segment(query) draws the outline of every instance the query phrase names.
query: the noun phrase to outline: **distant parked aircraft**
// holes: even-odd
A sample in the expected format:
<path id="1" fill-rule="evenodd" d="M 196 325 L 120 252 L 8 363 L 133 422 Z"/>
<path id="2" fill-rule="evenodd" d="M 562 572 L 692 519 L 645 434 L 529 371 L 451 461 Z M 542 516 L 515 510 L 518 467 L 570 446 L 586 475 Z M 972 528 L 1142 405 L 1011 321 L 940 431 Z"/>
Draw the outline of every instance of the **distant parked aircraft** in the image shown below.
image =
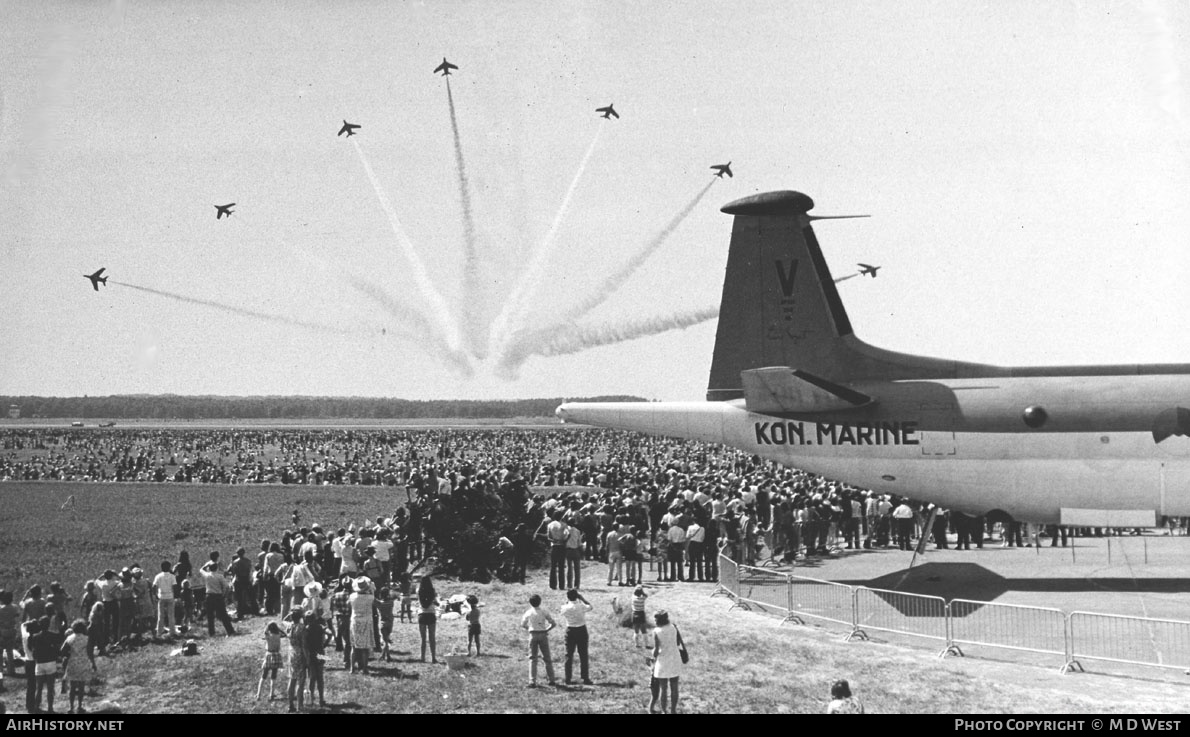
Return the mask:
<path id="1" fill-rule="evenodd" d="M 617 120 L 620 117 L 614 109 L 614 105 L 609 104 L 608 106 L 602 108 L 598 108 L 595 112 L 602 113 L 603 118 L 607 119 L 614 116 Z"/>
<path id="2" fill-rule="evenodd" d="M 351 124 L 344 120 L 343 125 L 337 135 L 340 136 L 346 132 L 348 138 L 355 134 L 354 131 L 360 128 L 362 125 L 355 124 Z"/>
<path id="3" fill-rule="evenodd" d="M 106 268 L 101 268 L 90 275 L 83 275 L 90 280 L 95 291 L 99 291 L 99 283 L 103 283 L 106 287 L 107 277 L 101 276 L 105 269 Z"/>
<path id="4" fill-rule="evenodd" d="M 709 167 L 717 171 L 716 177 L 722 178 L 726 174 L 729 178 L 734 177 L 730 167 L 731 163 L 730 160 L 727 164 L 719 165 L 713 165 Z"/>
<path id="5" fill-rule="evenodd" d="M 229 208 L 233 207 L 237 203 L 230 203 L 230 204 L 219 206 L 221 205 L 214 205 L 217 210 L 217 219 L 221 219 L 225 215 L 229 217 L 234 211 Z"/>
<path id="6" fill-rule="evenodd" d="M 458 66 L 449 63 L 444 56 L 442 63 L 434 70 L 434 73 L 442 72 L 442 76 L 449 76 L 452 69 L 458 70 Z"/>

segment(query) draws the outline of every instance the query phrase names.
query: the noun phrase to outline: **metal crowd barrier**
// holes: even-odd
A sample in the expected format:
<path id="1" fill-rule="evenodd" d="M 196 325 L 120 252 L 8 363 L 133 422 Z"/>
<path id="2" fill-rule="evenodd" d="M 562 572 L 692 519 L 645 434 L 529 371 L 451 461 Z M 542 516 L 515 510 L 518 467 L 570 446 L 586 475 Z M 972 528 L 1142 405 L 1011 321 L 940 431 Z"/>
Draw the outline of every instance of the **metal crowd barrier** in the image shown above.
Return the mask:
<path id="1" fill-rule="evenodd" d="M 718 586 L 711 596 L 724 595 L 734 600 L 732 608 L 739 607 L 748 608 L 737 601 L 740 589 L 738 567 L 734 560 L 720 553 L 718 561 Z"/>
<path id="2" fill-rule="evenodd" d="M 1067 614 L 1057 609 L 957 599 L 947 602 L 940 597 L 860 587 L 744 566 L 720 554 L 718 586 L 713 595 L 723 594 L 733 599 L 733 605 L 750 610 L 749 603 L 770 610 L 785 611 L 784 620 L 804 624 L 808 618 L 842 625 L 850 629 L 846 639 L 868 639 L 866 630 L 882 631 L 930 640 L 943 646 L 938 655 L 963 655 L 961 646 L 989 647 L 1062 656 L 1062 673 L 1084 670 L 1079 660 L 1096 660 L 1190 671 L 1190 621 L 1155 619 L 1077 611 Z"/>
<path id="3" fill-rule="evenodd" d="M 1085 659 L 1185 670 L 1190 667 L 1190 622 L 1114 615 L 1075 611 L 1068 615 L 1069 653 L 1063 672 L 1083 669 L 1078 660 Z"/>
<path id="4" fill-rule="evenodd" d="M 766 610 L 779 610 L 784 613 L 786 621 L 790 618 L 790 594 L 789 577 L 784 574 L 752 566 L 738 566 L 738 580 L 737 601 L 758 606 Z"/>
<path id="5" fill-rule="evenodd" d="M 953 599 L 948 604 L 949 637 L 948 652 L 962 656 L 961 646 L 980 646 L 1060 655 L 1069 662 L 1066 614 L 1057 609 L 995 603 L 961 599 Z"/>
<path id="6" fill-rule="evenodd" d="M 943 645 L 939 655 L 945 655 L 950 646 L 948 634 L 946 601 L 940 597 L 858 587 L 855 590 L 855 624 L 849 639 L 856 637 L 867 639 L 866 630 L 879 630 L 934 640 Z"/>
<path id="7" fill-rule="evenodd" d="M 805 625 L 804 618 L 809 618 L 846 625 L 854 634 L 855 628 L 855 600 L 853 587 L 842 584 L 806 577 L 791 575 L 789 579 L 789 620 Z"/>

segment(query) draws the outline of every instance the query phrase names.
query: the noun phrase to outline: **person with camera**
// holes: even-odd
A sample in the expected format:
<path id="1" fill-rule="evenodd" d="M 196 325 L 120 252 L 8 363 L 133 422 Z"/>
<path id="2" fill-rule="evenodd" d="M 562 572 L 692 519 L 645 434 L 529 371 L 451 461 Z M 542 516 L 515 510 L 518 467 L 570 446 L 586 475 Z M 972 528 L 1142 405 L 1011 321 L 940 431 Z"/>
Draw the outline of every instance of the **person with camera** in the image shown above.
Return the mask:
<path id="1" fill-rule="evenodd" d="M 589 676 L 589 635 L 586 623 L 586 617 L 593 607 L 574 587 L 567 591 L 568 602 L 560 608 L 560 615 L 567 625 L 565 636 L 565 649 L 566 653 L 564 669 L 566 685 L 573 684 L 573 664 L 575 652 L 577 650 L 580 662 L 580 673 L 583 684 L 594 685 Z"/>

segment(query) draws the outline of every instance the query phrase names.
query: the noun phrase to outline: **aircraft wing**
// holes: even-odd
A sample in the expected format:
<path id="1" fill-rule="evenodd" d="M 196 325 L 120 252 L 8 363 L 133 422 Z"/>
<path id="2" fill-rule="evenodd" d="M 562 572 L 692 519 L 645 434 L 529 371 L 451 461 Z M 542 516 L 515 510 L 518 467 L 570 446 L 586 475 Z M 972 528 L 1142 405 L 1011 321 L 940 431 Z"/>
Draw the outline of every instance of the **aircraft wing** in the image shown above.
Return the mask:
<path id="1" fill-rule="evenodd" d="M 871 397 L 800 370 L 783 367 L 768 367 L 741 371 L 746 406 L 749 411 L 764 414 L 806 413 L 847 410 L 866 406 L 874 401 Z"/>

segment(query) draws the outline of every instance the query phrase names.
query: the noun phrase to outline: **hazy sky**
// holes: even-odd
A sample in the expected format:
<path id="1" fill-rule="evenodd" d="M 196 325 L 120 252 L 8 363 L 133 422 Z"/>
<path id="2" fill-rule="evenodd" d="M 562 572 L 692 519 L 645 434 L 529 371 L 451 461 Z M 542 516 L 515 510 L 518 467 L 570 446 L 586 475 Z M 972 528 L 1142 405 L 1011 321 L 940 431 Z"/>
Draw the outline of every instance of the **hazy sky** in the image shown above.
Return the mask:
<path id="1" fill-rule="evenodd" d="M 623 335 L 627 323 L 653 328 L 718 304 L 732 222 L 717 209 L 738 196 L 794 188 L 815 198 L 815 214 L 871 214 L 871 219 L 819 223 L 816 229 L 835 277 L 852 273 L 858 261 L 883 265 L 878 279 L 852 278 L 839 286 L 858 336 L 883 348 L 1002 364 L 1190 362 L 1185 300 L 1190 279 L 1190 128 L 1186 92 L 1190 12 L 1185 3 L 1003 2 L 640 3 L 636 2 L 247 2 L 59 3 L 37 0 L 0 6 L 0 394 L 164 393 L 381 395 L 413 398 L 570 396 L 627 393 L 662 399 L 699 399 L 705 391 L 716 322 L 565 355 L 500 361 L 488 351 L 517 330 L 548 325 L 586 301 L 685 210 L 686 216 L 622 287 L 577 322 L 585 337 Z M 444 56 L 461 68 L 450 77 L 458 136 L 456 149 L 445 80 L 431 72 Z M 103 266 L 112 281 L 97 294 L 81 276 Z M 365 170 L 366 160 L 405 238 L 401 240 Z M 711 181 L 710 165 L 730 160 L 736 178 Z M 604 122 L 593 110 L 610 102 L 623 117 Z M 363 126 L 352 139 L 335 136 L 344 119 Z M 237 203 L 231 218 L 216 221 L 213 204 Z"/>

